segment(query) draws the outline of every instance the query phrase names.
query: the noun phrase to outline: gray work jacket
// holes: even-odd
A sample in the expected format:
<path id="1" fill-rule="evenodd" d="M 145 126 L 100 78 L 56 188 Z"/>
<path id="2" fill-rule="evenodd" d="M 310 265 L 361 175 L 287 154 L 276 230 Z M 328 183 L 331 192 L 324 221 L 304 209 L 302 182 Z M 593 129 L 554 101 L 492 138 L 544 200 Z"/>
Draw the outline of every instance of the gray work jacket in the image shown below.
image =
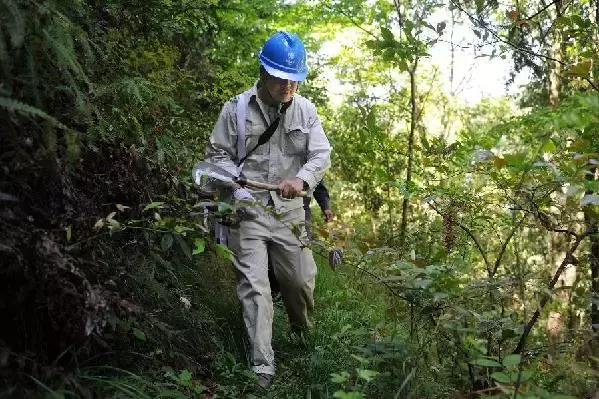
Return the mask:
<path id="1" fill-rule="evenodd" d="M 268 142 L 262 145 L 245 160 L 241 172 L 237 167 L 237 131 L 236 110 L 240 95 L 225 103 L 212 132 L 206 151 L 206 160 L 238 176 L 240 172 L 248 179 L 278 185 L 282 180 L 298 177 L 307 183 L 311 192 L 322 178 L 326 170 L 330 165 L 330 145 L 325 135 L 315 107 L 312 103 L 301 95 L 295 94 L 291 105 L 282 116 L 278 127 Z M 247 92 L 249 100 L 246 111 L 245 136 L 247 153 L 256 145 L 261 134 L 267 129 L 271 122 L 269 115 L 277 116 L 279 108 L 269 113 L 268 106 L 257 98 L 258 83 Z M 277 211 L 281 213 L 303 207 L 302 198 L 285 199 L 273 192 L 249 189 L 255 198 L 266 204 L 271 197 Z"/>

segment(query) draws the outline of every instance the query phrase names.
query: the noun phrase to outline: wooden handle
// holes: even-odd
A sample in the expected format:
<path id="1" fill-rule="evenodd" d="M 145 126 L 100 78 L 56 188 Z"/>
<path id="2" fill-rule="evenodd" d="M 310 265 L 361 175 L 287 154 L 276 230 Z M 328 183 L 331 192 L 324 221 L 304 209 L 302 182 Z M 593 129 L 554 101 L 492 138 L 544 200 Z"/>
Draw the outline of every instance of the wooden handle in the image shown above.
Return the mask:
<path id="1" fill-rule="evenodd" d="M 238 181 L 238 182 L 241 186 L 246 185 L 255 188 L 263 189 L 271 191 L 275 191 L 279 194 L 279 188 L 277 185 L 259 182 L 250 180 L 243 179 Z M 308 193 L 305 191 L 300 191 L 297 196 L 304 197 L 308 196 Z"/>

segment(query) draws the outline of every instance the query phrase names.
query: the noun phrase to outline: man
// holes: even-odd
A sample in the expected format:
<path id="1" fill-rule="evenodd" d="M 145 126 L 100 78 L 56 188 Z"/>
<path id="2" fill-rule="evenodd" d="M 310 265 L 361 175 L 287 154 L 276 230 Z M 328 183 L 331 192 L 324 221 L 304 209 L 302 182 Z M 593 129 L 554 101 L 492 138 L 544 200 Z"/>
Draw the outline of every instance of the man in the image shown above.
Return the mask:
<path id="1" fill-rule="evenodd" d="M 307 76 L 306 55 L 302 41 L 293 33 L 277 32 L 266 41 L 260 53 L 260 78 L 255 86 L 225 104 L 212 132 L 206 153 L 208 161 L 236 175 L 242 174 L 248 179 L 279 185 L 279 193 L 233 186 L 232 195 L 235 201 L 256 205 L 257 217 L 252 220 L 244 220 L 230 228 L 229 245 L 235 256 L 233 263 L 237 270 L 237 291 L 241 302 L 245 326 L 249 341 L 249 357 L 252 370 L 258 375 L 258 384 L 264 388 L 270 385 L 275 372 L 274 354 L 271 343 L 273 314 L 273 305 L 269 285 L 267 260 L 270 256 L 292 329 L 299 332 L 312 327 L 313 300 L 316 266 L 309 247 L 304 222 L 303 200 L 298 196 L 302 190 L 313 191 L 330 164 L 330 145 L 324 133 L 314 105 L 296 92 L 298 85 Z"/>
<path id="2" fill-rule="evenodd" d="M 330 207 L 330 197 L 326 185 L 322 179 L 314 190 L 313 195 L 314 198 L 317 202 L 322 212 L 327 223 L 333 220 L 334 215 Z M 304 197 L 304 201 L 305 219 L 306 227 L 308 231 L 308 235 L 311 239 L 312 234 L 311 225 L 311 210 L 310 205 L 311 201 L 311 197 Z"/>

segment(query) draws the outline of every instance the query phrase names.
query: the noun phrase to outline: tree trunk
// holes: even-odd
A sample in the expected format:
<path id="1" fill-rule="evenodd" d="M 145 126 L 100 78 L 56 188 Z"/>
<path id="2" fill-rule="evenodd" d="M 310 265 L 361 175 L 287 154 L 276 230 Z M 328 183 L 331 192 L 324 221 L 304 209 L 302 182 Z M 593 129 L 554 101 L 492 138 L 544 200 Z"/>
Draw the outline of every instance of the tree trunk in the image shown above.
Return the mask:
<path id="1" fill-rule="evenodd" d="M 549 87 L 549 96 L 548 101 L 551 106 L 558 106 L 560 99 L 560 94 L 562 87 L 561 81 L 563 52 L 562 51 L 562 36 L 560 30 L 554 29 L 550 36 L 552 41 L 550 51 L 550 58 L 548 67 Z M 549 344 L 549 359 L 554 358 L 557 353 L 557 345 L 565 328 L 564 317 L 562 312 L 554 311 L 550 311 L 548 317 L 546 327 Z M 565 248 L 567 244 L 563 235 L 551 232 L 549 232 L 550 242 L 550 253 L 551 263 L 559 267 L 559 262 L 552 261 L 556 258 L 562 258 L 565 252 Z M 555 13 L 557 19 L 563 14 L 563 6 L 562 1 L 555 2 Z M 558 287 L 566 285 L 565 278 L 559 278 Z M 568 301 L 564 296 L 564 292 L 560 291 L 562 299 Z"/>
<path id="2" fill-rule="evenodd" d="M 417 124 L 418 114 L 417 93 L 416 72 L 418 63 L 418 59 L 416 58 L 409 71 L 410 79 L 410 98 L 411 112 L 410 129 L 408 139 L 408 160 L 406 174 L 405 186 L 406 190 L 409 190 L 412 177 L 413 156 L 414 148 L 414 138 Z M 400 241 L 402 248 L 405 244 L 405 237 L 407 232 L 408 224 L 409 200 L 409 192 L 404 195 L 402 206 L 402 215 L 400 231 Z"/>
<path id="3" fill-rule="evenodd" d="M 591 245 L 590 261 L 591 275 L 591 292 L 595 298 L 599 297 L 599 236 L 595 235 L 590 235 Z M 594 332 L 599 332 L 599 308 L 595 302 L 593 302 L 591 308 L 591 323 Z M 596 231 L 598 227 L 597 212 L 591 211 L 593 213 L 592 220 L 589 225 L 594 227 Z"/>
<path id="4" fill-rule="evenodd" d="M 562 63 L 563 57 L 562 43 L 563 39 L 560 30 L 554 30 L 551 34 L 552 41 L 551 45 L 550 54 L 551 59 L 549 62 L 549 104 L 555 106 L 558 104 L 560 99 L 561 83 Z M 556 1 L 555 6 L 555 13 L 556 19 L 562 16 L 564 8 L 562 1 Z"/>
<path id="5" fill-rule="evenodd" d="M 561 62 L 562 58 L 561 49 L 561 41 L 559 35 L 555 33 L 555 37 L 551 49 L 551 57 L 556 61 L 550 61 L 551 65 L 549 72 L 549 105 L 556 106 L 559 102 L 559 95 L 561 88 L 561 71 L 562 67 Z"/>
<path id="6" fill-rule="evenodd" d="M 591 294 L 595 297 L 599 297 L 599 234 L 592 234 L 589 236 L 590 244 L 590 253 L 589 259 L 591 274 Z M 596 231 L 599 227 L 599 216 L 592 206 L 594 205 L 587 205 L 584 210 L 586 228 L 590 231 Z M 599 308 L 594 300 L 591 304 L 591 308 L 590 319 L 592 328 L 594 332 L 599 332 Z M 589 179 L 597 180 L 599 169 L 593 168 Z M 587 194 L 592 194 L 592 191 L 587 191 Z"/>
<path id="7" fill-rule="evenodd" d="M 449 42 L 450 42 L 450 76 L 449 80 L 450 86 L 449 98 L 444 101 L 443 108 L 443 112 L 441 120 L 441 124 L 443 127 L 443 138 L 447 140 L 449 139 L 453 139 L 451 129 L 451 120 L 454 113 L 453 110 L 453 104 L 455 100 L 455 86 L 454 82 L 455 68 L 455 52 L 456 46 L 453 41 L 455 26 L 455 10 L 451 10 L 451 26 Z"/>

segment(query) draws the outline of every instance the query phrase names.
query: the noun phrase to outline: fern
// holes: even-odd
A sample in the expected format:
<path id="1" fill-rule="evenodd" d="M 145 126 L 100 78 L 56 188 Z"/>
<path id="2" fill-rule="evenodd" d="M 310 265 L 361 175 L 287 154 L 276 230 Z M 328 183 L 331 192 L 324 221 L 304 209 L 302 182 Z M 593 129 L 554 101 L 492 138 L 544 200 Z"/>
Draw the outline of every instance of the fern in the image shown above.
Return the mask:
<path id="1" fill-rule="evenodd" d="M 8 53 L 5 42 L 4 33 L 0 27 L 0 70 L 3 74 L 4 79 L 10 78 L 11 63 L 11 59 Z"/>
<path id="2" fill-rule="evenodd" d="M 0 10 L 5 9 L 0 14 L 0 15 L 4 17 L 0 17 L 1 27 L 6 25 L 6 27 L 11 39 L 11 44 L 13 48 L 19 47 L 23 44 L 25 36 L 25 25 L 23 16 L 17 5 L 17 2 L 12 0 L 1 0 L 0 3 L 3 6 Z"/>
<path id="3" fill-rule="evenodd" d="M 91 40 L 88 37 L 84 32 L 81 32 L 77 35 L 76 39 L 80 46 L 83 52 L 84 65 L 88 66 L 96 60 L 94 52 L 92 48 Z"/>
<path id="4" fill-rule="evenodd" d="M 152 84 L 147 78 L 136 76 L 138 77 L 125 77 L 111 84 L 102 87 L 98 87 L 95 92 L 98 96 L 115 95 L 127 100 L 129 102 L 143 105 L 152 100 L 155 93 L 152 86 Z"/>
<path id="5" fill-rule="evenodd" d="M 54 125 L 62 129 L 66 129 L 66 126 L 59 121 L 55 118 L 49 115 L 44 111 L 32 106 L 8 97 L 0 97 L 0 107 L 12 113 L 16 113 L 29 118 L 40 118 L 50 122 Z"/>
<path id="6" fill-rule="evenodd" d="M 35 55 L 36 51 L 36 47 L 29 44 L 25 46 L 26 56 L 26 61 L 27 69 L 29 73 L 29 89 L 34 100 L 34 104 L 39 107 L 42 103 L 42 95 L 39 89 L 39 78 L 38 73 L 36 67 L 36 59 Z"/>
<path id="7" fill-rule="evenodd" d="M 43 35 L 55 56 L 59 68 L 62 67 L 72 71 L 76 77 L 91 85 L 90 81 L 79 62 L 74 48 L 73 37 L 68 26 L 64 27 L 64 22 L 55 24 L 48 30 L 43 28 Z"/>

